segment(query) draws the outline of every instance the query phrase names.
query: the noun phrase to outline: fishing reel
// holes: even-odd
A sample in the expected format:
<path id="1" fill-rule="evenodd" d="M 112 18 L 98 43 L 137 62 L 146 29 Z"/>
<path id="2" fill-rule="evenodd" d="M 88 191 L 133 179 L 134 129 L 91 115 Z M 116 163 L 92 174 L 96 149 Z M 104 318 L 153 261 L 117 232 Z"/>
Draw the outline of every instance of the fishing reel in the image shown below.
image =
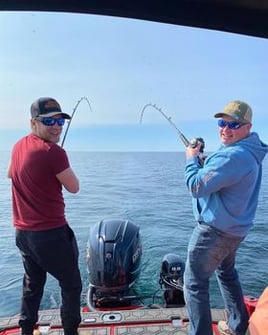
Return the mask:
<path id="1" fill-rule="evenodd" d="M 204 152 L 205 144 L 204 139 L 200 137 L 196 138 L 194 138 L 190 140 L 189 145 L 192 148 L 196 148 L 201 142 L 200 151 L 198 152 L 202 153 Z"/>
<path id="2" fill-rule="evenodd" d="M 203 138 L 199 137 L 197 138 L 192 138 L 194 139 L 190 140 L 189 145 L 191 148 L 195 148 L 200 144 L 201 144 L 200 147 L 198 157 L 199 162 L 202 167 L 204 164 L 205 158 L 206 160 L 207 155 L 204 154 L 205 143 Z"/>

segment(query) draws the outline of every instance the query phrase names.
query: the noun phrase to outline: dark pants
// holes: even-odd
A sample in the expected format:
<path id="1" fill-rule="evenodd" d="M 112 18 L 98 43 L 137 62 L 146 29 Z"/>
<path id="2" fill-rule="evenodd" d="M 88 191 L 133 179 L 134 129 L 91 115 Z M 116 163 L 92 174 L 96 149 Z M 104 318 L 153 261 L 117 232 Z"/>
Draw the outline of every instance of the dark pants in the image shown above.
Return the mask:
<path id="1" fill-rule="evenodd" d="M 78 263 L 78 249 L 76 239 L 72 230 L 68 225 L 62 227 L 50 230 L 34 232 L 28 231 L 16 230 L 16 244 L 20 251 L 22 256 L 25 272 L 23 280 L 23 293 L 21 307 L 21 313 L 19 323 L 23 334 L 32 334 L 35 325 L 38 320 L 38 312 L 42 298 L 47 272 L 57 279 L 61 288 L 61 296 L 62 300 L 61 311 L 61 319 L 65 334 L 71 335 L 75 335 L 78 326 L 81 321 L 80 308 L 80 296 L 82 289 L 82 285 Z"/>

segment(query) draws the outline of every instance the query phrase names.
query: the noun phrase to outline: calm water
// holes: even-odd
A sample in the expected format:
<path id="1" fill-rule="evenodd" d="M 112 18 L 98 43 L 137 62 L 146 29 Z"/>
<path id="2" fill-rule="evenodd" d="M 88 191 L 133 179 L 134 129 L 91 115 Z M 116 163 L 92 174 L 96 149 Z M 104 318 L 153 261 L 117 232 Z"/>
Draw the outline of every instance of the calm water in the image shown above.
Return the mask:
<path id="1" fill-rule="evenodd" d="M 88 285 L 88 279 L 85 258 L 85 251 L 90 227 L 103 219 L 128 219 L 140 227 L 143 244 L 142 269 L 136 288 L 139 294 L 153 295 L 158 288 L 159 270 L 163 256 L 167 253 L 175 253 L 185 259 L 187 244 L 194 225 L 191 208 L 191 200 L 184 183 L 184 153 L 80 153 L 76 152 L 69 154 L 72 167 L 80 178 L 81 186 L 80 192 L 76 195 L 65 194 L 67 218 L 76 234 L 80 250 L 80 267 L 83 279 L 85 293 Z M 10 181 L 6 178 L 6 168 L 9 158 L 9 153 L 2 152 L 0 158 L 0 174 L 1 178 L 0 195 L 1 202 L 0 217 L 0 317 L 17 314 L 19 309 L 23 271 L 19 254 L 14 242 L 14 229 L 12 225 L 11 207 Z M 237 264 L 245 294 L 259 295 L 268 283 L 268 248 L 267 244 L 268 224 L 268 162 L 267 157 L 264 163 L 264 174 L 258 210 L 255 222 L 255 226 L 239 250 Z M 60 299 L 58 284 L 52 277 L 48 277 L 41 308 L 58 308 Z M 222 300 L 214 277 L 211 282 L 211 294 L 212 306 L 222 307 Z"/>

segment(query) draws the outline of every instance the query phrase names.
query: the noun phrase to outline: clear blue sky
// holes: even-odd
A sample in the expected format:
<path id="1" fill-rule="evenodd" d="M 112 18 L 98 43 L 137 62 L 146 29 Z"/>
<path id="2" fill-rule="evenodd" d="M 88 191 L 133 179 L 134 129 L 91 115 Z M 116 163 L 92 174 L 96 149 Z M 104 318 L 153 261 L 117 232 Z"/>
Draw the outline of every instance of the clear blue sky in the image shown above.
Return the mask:
<path id="1" fill-rule="evenodd" d="M 201 136 L 205 139 L 207 151 L 215 150 L 219 146 L 218 131 L 213 115 L 222 109 L 227 102 L 234 99 L 244 100 L 252 106 L 254 114 L 254 122 L 253 129 L 259 133 L 264 142 L 268 142 L 267 122 L 268 62 L 268 40 L 235 34 L 129 19 L 90 15 L 55 13 L 16 13 L 0 12 L 0 90 L 1 100 L 0 117 L 0 150 L 10 150 L 14 142 L 21 136 L 29 132 L 29 109 L 32 101 L 41 96 L 52 96 L 59 101 L 64 111 L 71 114 L 78 100 L 85 95 L 91 103 L 92 113 L 85 101 L 81 102 L 76 112 L 69 130 L 64 147 L 68 150 L 113 151 L 183 151 L 184 147 L 175 131 L 159 112 L 150 107 L 146 109 L 142 124 L 138 123 L 142 109 L 148 103 L 157 104 L 189 138 Z"/>

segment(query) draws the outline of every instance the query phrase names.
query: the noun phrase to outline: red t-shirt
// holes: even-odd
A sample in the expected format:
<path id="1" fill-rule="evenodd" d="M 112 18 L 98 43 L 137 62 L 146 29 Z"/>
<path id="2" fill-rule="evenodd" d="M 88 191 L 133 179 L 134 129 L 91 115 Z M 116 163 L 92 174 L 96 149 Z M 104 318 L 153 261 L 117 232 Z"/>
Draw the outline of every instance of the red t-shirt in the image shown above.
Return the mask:
<path id="1" fill-rule="evenodd" d="M 62 193 L 62 185 L 55 176 L 69 167 L 69 162 L 65 151 L 57 144 L 46 142 L 34 134 L 30 134 L 17 142 L 12 150 L 11 163 L 12 193 L 14 226 L 18 229 L 36 231 L 45 230 L 60 227 L 67 223 L 65 218 L 64 209 L 64 201 Z"/>

